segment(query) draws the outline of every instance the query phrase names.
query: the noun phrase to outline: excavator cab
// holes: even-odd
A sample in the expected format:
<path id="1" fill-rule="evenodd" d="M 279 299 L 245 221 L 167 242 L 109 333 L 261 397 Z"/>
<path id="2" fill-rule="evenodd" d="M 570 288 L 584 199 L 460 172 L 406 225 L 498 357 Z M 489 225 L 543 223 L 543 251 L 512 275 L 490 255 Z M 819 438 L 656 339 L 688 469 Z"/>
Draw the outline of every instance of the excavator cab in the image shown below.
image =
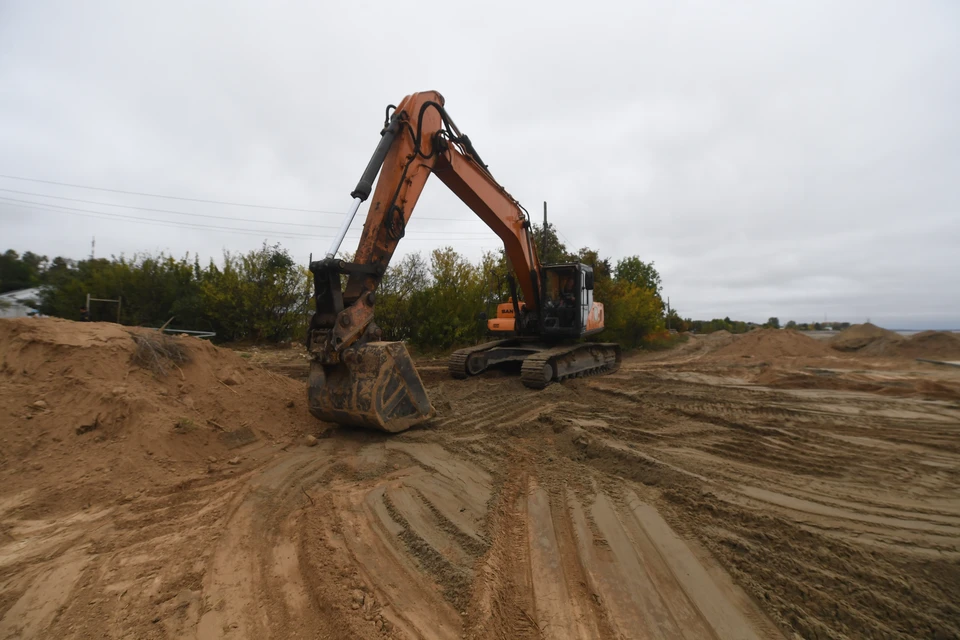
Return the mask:
<path id="1" fill-rule="evenodd" d="M 592 267 L 581 263 L 544 265 L 543 274 L 542 335 L 546 338 L 577 338 L 592 332 L 589 327 L 591 310 L 593 306 L 594 279 Z"/>

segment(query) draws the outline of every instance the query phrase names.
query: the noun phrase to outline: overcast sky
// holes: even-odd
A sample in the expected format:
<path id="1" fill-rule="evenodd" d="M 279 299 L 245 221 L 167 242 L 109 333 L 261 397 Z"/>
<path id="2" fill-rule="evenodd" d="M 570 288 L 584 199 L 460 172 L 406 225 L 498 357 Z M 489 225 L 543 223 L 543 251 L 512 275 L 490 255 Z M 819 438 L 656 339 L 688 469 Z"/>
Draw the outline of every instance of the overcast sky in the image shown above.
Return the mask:
<path id="1" fill-rule="evenodd" d="M 590 246 L 615 259 L 634 254 L 655 262 L 673 304 L 684 317 L 871 321 L 891 327 L 960 329 L 960 3 L 907 1 L 701 2 L 361 2 L 64 2 L 0 0 L 0 174 L 133 192 L 262 205 L 257 208 L 163 199 L 0 177 L 0 248 L 85 258 L 95 235 L 97 256 L 150 252 L 199 253 L 203 259 L 279 241 L 301 262 L 324 251 L 378 138 L 384 107 L 417 90 L 438 89 L 460 128 L 469 135 L 495 175 L 539 220 L 543 200 L 569 247 Z M 473 258 L 500 246 L 499 239 L 437 181 L 429 182 L 397 255 L 451 245 Z M 359 216 L 344 248 L 353 251 L 362 221 Z"/>

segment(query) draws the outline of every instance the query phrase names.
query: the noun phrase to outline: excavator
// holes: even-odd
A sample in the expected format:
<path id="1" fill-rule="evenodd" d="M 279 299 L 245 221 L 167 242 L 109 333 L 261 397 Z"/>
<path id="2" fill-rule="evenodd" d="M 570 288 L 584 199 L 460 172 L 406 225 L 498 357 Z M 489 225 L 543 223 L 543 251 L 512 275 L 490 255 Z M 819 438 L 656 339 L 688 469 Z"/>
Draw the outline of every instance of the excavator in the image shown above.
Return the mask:
<path id="1" fill-rule="evenodd" d="M 489 332 L 499 339 L 453 352 L 448 363 L 451 376 L 460 380 L 506 363 L 519 363 L 522 383 L 537 390 L 562 379 L 615 371 L 621 363 L 621 350 L 617 344 L 580 341 L 604 329 L 604 306 L 593 299 L 594 275 L 591 266 L 580 263 L 542 265 L 538 257 L 529 214 L 494 178 L 467 136 L 461 133 L 445 108 L 444 98 L 434 90 L 407 95 L 397 106 L 388 106 L 380 141 L 352 195 L 352 205 L 323 259 L 309 263 L 314 285 L 315 312 L 310 321 L 306 343 L 311 357 L 307 399 L 311 413 L 320 420 L 396 433 L 428 420 L 436 414 L 413 362 L 402 342 L 382 341 L 383 333 L 374 320 L 376 292 L 428 179 L 433 174 L 502 239 L 506 256 L 514 276 L 509 279 L 511 298 L 498 306 L 497 317 L 487 320 Z M 369 198 L 374 193 L 353 262 L 337 258 L 339 248 L 361 204 Z"/>

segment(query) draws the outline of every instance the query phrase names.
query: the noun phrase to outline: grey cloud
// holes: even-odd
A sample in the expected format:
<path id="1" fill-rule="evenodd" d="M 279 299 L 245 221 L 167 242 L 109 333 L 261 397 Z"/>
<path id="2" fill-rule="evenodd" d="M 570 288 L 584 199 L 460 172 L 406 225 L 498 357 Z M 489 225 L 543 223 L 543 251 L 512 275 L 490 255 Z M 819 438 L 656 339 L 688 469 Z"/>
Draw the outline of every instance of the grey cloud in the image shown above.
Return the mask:
<path id="1" fill-rule="evenodd" d="M 340 211 L 376 142 L 384 106 L 415 90 L 435 88 L 446 96 L 450 113 L 475 142 L 498 179 L 539 219 L 541 201 L 549 200 L 551 216 L 570 245 L 595 247 L 614 259 L 635 253 L 656 261 L 671 299 L 685 316 L 806 319 L 882 317 L 906 326 L 960 326 L 960 227 L 960 121 L 953 115 L 960 98 L 960 8 L 954 2 L 658 3 L 521 3 L 497 0 L 477 6 L 425 1 L 402 11 L 393 3 L 247 3 L 7 2 L 0 6 L 0 173 L 154 193 Z M 102 253 L 166 250 L 216 256 L 225 248 L 244 251 L 264 238 L 211 230 L 186 230 L 31 211 L 0 203 L 3 246 L 82 257 L 94 233 Z M 448 242 L 437 231 L 478 233 L 452 243 L 473 258 L 499 243 L 440 183 L 428 185 L 417 212 L 420 216 L 456 218 L 457 222 L 412 221 L 401 251 L 427 250 Z M 339 217 L 165 202 L 172 209 L 237 217 L 236 227 L 265 228 L 253 219 L 336 225 Z M 120 204 L 156 205 L 142 198 L 0 180 L 0 186 Z M 290 227 L 271 235 L 303 259 L 326 248 L 327 238 L 289 238 Z"/>

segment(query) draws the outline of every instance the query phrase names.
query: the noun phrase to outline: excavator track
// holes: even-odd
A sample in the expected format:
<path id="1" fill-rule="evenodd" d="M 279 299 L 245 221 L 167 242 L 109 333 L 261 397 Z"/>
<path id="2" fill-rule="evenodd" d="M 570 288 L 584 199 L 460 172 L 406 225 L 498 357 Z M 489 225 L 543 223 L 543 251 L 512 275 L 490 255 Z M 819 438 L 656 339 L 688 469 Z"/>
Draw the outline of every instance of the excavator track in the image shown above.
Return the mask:
<path id="1" fill-rule="evenodd" d="M 448 362 L 448 369 L 451 376 L 456 379 L 465 379 L 469 376 L 466 370 L 466 363 L 470 354 L 465 348 L 452 353 Z"/>
<path id="2" fill-rule="evenodd" d="M 471 375 L 475 375 L 486 368 L 485 364 L 477 370 L 470 371 L 470 357 L 475 354 L 479 354 L 497 347 L 506 345 L 515 341 L 509 340 L 498 340 L 456 350 L 449 358 L 448 365 L 449 372 L 454 379 L 466 379 Z"/>
<path id="3" fill-rule="evenodd" d="M 583 343 L 551 348 L 529 356 L 523 363 L 521 369 L 521 379 L 524 385 L 530 388 L 541 389 L 552 383 L 575 377 L 582 377 L 609 373 L 617 370 L 621 362 L 621 347 L 614 343 Z"/>

